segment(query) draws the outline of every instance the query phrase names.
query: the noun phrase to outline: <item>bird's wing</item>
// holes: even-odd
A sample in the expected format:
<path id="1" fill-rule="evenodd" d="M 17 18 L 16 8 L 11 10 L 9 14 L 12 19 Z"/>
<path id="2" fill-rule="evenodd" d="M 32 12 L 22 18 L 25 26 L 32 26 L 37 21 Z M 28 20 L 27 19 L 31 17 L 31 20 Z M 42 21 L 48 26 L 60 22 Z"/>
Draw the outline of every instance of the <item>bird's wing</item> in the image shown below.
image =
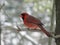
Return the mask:
<path id="1" fill-rule="evenodd" d="M 29 15 L 27 19 L 27 22 L 32 23 L 39 25 L 43 25 L 41 21 L 38 19 L 30 15 Z"/>

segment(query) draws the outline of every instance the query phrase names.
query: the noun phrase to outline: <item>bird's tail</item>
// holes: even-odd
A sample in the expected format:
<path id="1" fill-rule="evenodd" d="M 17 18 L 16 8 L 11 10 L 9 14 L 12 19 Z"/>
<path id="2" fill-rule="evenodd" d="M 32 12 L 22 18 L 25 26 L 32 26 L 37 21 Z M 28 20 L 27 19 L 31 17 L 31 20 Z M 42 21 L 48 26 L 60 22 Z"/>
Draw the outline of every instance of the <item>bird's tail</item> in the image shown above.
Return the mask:
<path id="1" fill-rule="evenodd" d="M 40 28 L 42 32 L 43 32 L 49 37 L 54 37 L 47 31 L 46 30 L 43 26 L 39 25 Z"/>

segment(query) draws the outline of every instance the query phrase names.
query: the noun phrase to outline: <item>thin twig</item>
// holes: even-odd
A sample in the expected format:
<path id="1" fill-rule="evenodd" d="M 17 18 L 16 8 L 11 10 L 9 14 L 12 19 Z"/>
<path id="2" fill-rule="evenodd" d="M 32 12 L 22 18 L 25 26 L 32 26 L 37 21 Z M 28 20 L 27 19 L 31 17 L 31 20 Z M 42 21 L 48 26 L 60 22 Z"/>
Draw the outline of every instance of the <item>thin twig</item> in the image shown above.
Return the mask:
<path id="1" fill-rule="evenodd" d="M 2 6 L 0 6 L 0 10 L 5 6 L 4 2 Z"/>
<path id="2" fill-rule="evenodd" d="M 60 38 L 60 35 L 55 35 L 57 36 L 52 36 L 55 38 Z"/>
<path id="3" fill-rule="evenodd" d="M 19 31 L 17 32 L 21 31 L 20 27 L 17 25 L 16 25 L 18 29 L 17 31 Z"/>

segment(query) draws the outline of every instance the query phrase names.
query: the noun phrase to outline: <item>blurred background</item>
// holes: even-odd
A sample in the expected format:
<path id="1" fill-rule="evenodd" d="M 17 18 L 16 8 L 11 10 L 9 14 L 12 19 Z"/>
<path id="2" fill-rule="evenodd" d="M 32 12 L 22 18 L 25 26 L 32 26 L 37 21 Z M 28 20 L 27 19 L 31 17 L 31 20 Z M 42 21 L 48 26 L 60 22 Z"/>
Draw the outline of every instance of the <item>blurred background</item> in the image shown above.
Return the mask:
<path id="1" fill-rule="evenodd" d="M 56 23 L 56 18 L 54 12 L 54 8 L 55 10 L 54 5 L 54 0 L 0 0 L 0 29 L 1 33 L 0 31 L 1 36 L 0 34 L 1 38 L 1 45 L 56 45 L 55 42 L 55 40 L 51 38 L 49 38 L 42 32 L 34 31 L 36 32 L 32 31 L 26 31 L 27 30 L 23 23 L 23 21 L 19 18 L 19 14 L 20 16 L 21 12 L 25 12 L 24 11 L 29 13 L 31 15 L 41 20 L 44 25 L 45 29 L 50 32 L 54 32 Z M 22 31 L 17 32 L 18 29 L 16 25 L 18 25 L 21 29 Z M 23 31 L 24 29 L 25 31 Z"/>

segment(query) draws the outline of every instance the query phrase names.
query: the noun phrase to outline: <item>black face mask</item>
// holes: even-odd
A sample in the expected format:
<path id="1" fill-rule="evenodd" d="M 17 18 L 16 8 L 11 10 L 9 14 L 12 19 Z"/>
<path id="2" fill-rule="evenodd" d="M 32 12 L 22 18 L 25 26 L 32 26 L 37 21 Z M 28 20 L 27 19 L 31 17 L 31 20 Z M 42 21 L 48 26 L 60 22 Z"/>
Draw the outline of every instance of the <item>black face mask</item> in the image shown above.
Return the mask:
<path id="1" fill-rule="evenodd" d="M 24 17 L 21 18 L 24 20 Z"/>
<path id="2" fill-rule="evenodd" d="M 24 16 L 26 16 L 22 14 L 22 18 L 24 21 Z"/>

